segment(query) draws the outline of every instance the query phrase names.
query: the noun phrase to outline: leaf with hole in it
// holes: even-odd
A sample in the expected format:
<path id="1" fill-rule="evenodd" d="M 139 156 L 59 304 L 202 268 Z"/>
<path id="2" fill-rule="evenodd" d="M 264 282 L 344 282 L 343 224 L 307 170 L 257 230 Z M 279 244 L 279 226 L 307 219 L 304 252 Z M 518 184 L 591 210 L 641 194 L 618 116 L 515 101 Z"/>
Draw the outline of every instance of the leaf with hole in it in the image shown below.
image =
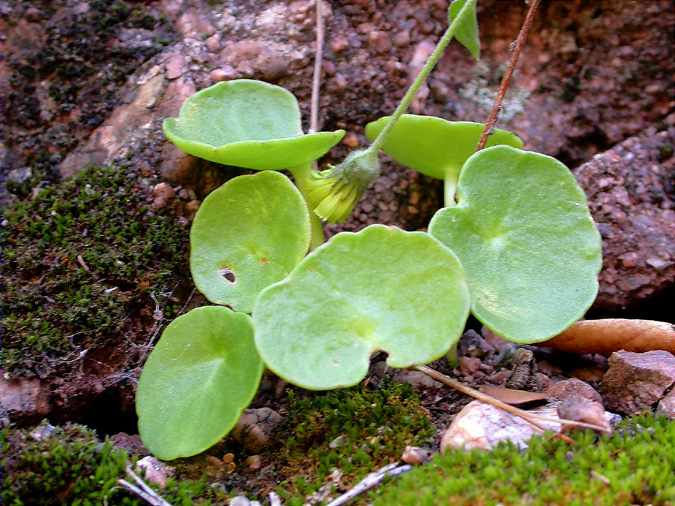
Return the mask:
<path id="1" fill-rule="evenodd" d="M 242 79 L 219 83 L 196 93 L 186 100 L 180 110 L 178 118 L 167 118 L 163 124 L 164 133 L 169 140 L 186 153 L 214 162 L 257 170 L 290 168 L 317 160 L 342 139 L 344 130 L 303 134 L 299 107 L 293 94 L 282 87 L 259 81 Z"/>
<path id="2" fill-rule="evenodd" d="M 462 12 L 462 18 L 457 22 L 459 23 L 454 36 L 471 54 L 477 61 L 480 57 L 480 45 L 476 6 L 477 0 L 455 0 L 451 2 L 448 12 L 449 21 L 450 23 L 457 18 L 465 4 L 469 4 L 464 12 Z"/>
<path id="3" fill-rule="evenodd" d="M 400 368 L 429 362 L 442 356 L 459 339 L 469 312 L 469 297 L 460 263 L 452 252 L 427 234 L 420 232 L 408 232 L 392 227 L 373 225 L 357 233 L 340 233 L 308 255 L 286 279 L 260 292 L 254 311 L 256 345 L 267 367 L 289 382 L 308 389 L 321 390 L 354 385 L 366 376 L 370 354 L 380 350 L 388 353 L 387 364 Z"/>
<path id="4" fill-rule="evenodd" d="M 254 344 L 251 318 L 243 313 L 236 313 L 224 307 L 201 307 L 179 317 L 167 326 L 145 365 L 139 381 L 136 399 L 136 407 L 139 418 L 139 432 L 145 446 L 157 457 L 167 460 L 198 454 L 219 441 L 234 427 L 244 409 L 248 406 L 256 392 L 262 375 L 263 365 Z"/>
<path id="5" fill-rule="evenodd" d="M 543 341 L 560 332 L 582 316 L 595 299 L 598 287 L 597 277 L 602 263 L 600 237 L 588 209 L 585 195 L 566 166 L 549 156 L 504 146 L 497 146 L 480 151 L 470 158 L 462 170 L 458 185 L 458 206 L 438 210 L 430 224 L 430 233 L 454 251 L 464 266 L 471 294 L 473 314 L 491 330 L 515 342 L 528 343 Z"/>
<path id="6" fill-rule="evenodd" d="M 383 151 L 398 162 L 431 177 L 456 181 L 465 162 L 474 153 L 480 138 L 484 125 L 480 123 L 466 122 L 452 122 L 436 117 L 405 114 L 401 117 L 384 142 Z M 517 136 L 505 130 L 495 129 L 488 139 L 487 146 L 508 145 L 515 147 L 522 147 L 523 143 Z M 389 120 L 388 116 L 367 124 L 366 135 L 371 142 L 379 134 Z"/>
<path id="7" fill-rule="evenodd" d="M 212 303 L 228 305 L 239 311 L 251 312 L 258 293 L 264 288 L 284 278 L 302 259 L 308 250 L 310 239 L 310 221 L 308 209 L 300 193 L 287 177 L 280 173 L 272 171 L 265 171 L 252 175 L 239 176 L 227 182 L 207 196 L 196 214 L 190 233 L 191 252 L 190 257 L 190 268 L 196 286 Z"/>

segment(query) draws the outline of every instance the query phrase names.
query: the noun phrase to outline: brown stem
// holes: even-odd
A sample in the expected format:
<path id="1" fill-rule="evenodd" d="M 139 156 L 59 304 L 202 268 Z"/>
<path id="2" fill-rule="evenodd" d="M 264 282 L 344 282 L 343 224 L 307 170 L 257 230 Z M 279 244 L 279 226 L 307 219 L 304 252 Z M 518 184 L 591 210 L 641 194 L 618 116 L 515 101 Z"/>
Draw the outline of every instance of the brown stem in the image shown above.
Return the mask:
<path id="1" fill-rule="evenodd" d="M 431 368 L 421 365 L 414 368 L 458 391 L 476 399 L 480 401 L 498 408 L 524 420 L 542 432 L 547 430 L 538 423 L 541 422 L 550 422 L 563 425 L 574 426 L 593 429 L 602 432 L 606 432 L 607 428 L 592 424 L 559 418 L 551 418 L 531 413 L 502 402 L 495 398 L 477 390 Z"/>
<path id="2" fill-rule="evenodd" d="M 478 151 L 484 148 L 487 142 L 489 136 L 497 121 L 500 112 L 502 108 L 502 104 L 510 84 L 511 78 L 516 66 L 521 52 L 526 42 L 527 36 L 533 22 L 536 11 L 540 3 L 540 0 L 530 0 L 529 8 L 525 19 L 516 40 L 512 46 L 511 58 L 502 80 L 491 111 L 487 119 L 476 150 Z"/>
<path id="3" fill-rule="evenodd" d="M 316 10 L 316 47 L 312 86 L 310 117 L 310 125 L 309 132 L 312 133 L 318 131 L 319 125 L 319 106 L 322 63 L 324 40 L 324 19 L 322 9 L 322 0 L 315 0 Z"/>

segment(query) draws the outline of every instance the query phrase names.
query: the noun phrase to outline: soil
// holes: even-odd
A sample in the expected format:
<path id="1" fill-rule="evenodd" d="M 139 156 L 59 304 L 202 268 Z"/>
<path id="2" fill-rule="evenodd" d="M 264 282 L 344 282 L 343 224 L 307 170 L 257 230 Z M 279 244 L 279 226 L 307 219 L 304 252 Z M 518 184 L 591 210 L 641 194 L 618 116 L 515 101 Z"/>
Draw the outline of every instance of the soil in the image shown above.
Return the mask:
<path id="1" fill-rule="evenodd" d="M 248 0 L 54 1 L 0 0 L 0 98 L 4 121 L 0 125 L 0 202 L 5 214 L 36 201 L 40 189 L 60 191 L 67 180 L 91 166 L 106 166 L 129 174 L 135 217 L 167 216 L 176 226 L 168 233 L 183 234 L 202 197 L 227 179 L 243 172 L 186 157 L 163 139 L 159 125 L 193 92 L 221 79 L 258 78 L 287 87 L 298 97 L 304 118 L 308 118 L 314 35 L 313 4 L 310 0 L 253 2 Z M 545 3 L 537 16 L 498 125 L 516 131 L 530 148 L 556 157 L 570 166 L 587 192 L 596 220 L 607 224 L 605 232 L 605 267 L 596 314 L 672 320 L 673 268 L 673 128 L 675 124 L 675 13 L 670 0 L 573 2 L 554 0 Z M 137 274 L 124 279 L 123 327 L 62 348 L 20 348 L 24 335 L 1 336 L 6 349 L 21 349 L 23 365 L 15 369 L 2 358 L 3 389 L 17 388 L 26 379 L 42 407 L 8 412 L 13 424 L 30 425 L 46 415 L 52 423 L 81 422 L 119 441 L 134 440 L 133 453 L 144 453 L 137 443 L 133 396 L 148 337 L 180 311 L 206 303 L 191 287 L 184 268 L 174 279 L 181 287 L 160 303 L 161 319 L 153 319 L 158 306 L 150 295 L 166 285 L 139 286 Z M 322 129 L 346 128 L 348 135 L 321 163 L 339 162 L 351 149 L 365 145 L 364 125 L 392 111 L 425 55 L 446 26 L 446 1 L 349 1 L 329 3 L 321 103 Z M 453 44 L 416 100 L 412 112 L 465 120 L 485 120 L 526 7 L 525 2 L 479 1 L 482 59 L 476 65 L 464 49 Z M 385 159 L 381 176 L 368 190 L 347 223 L 326 228 L 329 235 L 379 222 L 422 230 L 442 203 L 442 184 Z M 255 472 L 241 465 L 250 454 L 231 438 L 201 457 L 179 464 L 179 476 L 197 478 L 203 473 L 222 486 L 255 495 L 270 490 L 308 463 L 289 453 L 282 459 L 284 443 L 303 422 L 281 425 L 274 444 L 262 454 L 263 467 Z M 521 388 L 541 390 L 551 381 L 574 376 L 598 388 L 607 366 L 605 357 L 560 355 L 532 346 L 525 379 L 515 378 Z M 41 292 L 42 274 L 83 276 L 77 256 L 41 258 L 24 271 L 3 257 L 4 274 L 13 286 L 32 286 L 44 300 L 17 308 L 3 306 L 4 317 L 54 310 L 53 293 Z M 455 371 L 442 360 L 433 366 L 472 384 L 506 385 L 513 373 L 513 349 L 468 351 Z M 403 428 L 405 440 L 437 448 L 441 432 L 469 399 L 445 388 L 413 385 L 415 400 L 433 426 L 432 440 L 420 443 L 411 429 Z M 266 379 L 252 408 L 271 407 L 287 420 L 295 389 L 286 388 L 271 376 Z M 376 365 L 362 387 L 376 392 L 395 376 Z M 82 322 L 55 325 L 59 338 L 82 331 Z M 374 451 L 371 466 L 395 457 L 403 448 Z M 94 270 L 92 286 L 108 287 L 109 273 Z M 641 228 L 625 218 L 638 211 L 652 221 Z M 161 271 L 164 256 L 139 268 L 143 273 Z M 3 224 L 3 249 L 20 235 Z M 222 466 L 223 453 L 236 455 L 236 470 Z M 628 175 L 622 157 L 640 161 Z M 315 436 L 315 444 L 329 452 L 325 434 Z M 92 298 L 92 310 L 102 311 L 104 298 Z M 609 207 L 603 198 L 628 194 Z M 610 180 L 611 186 L 597 187 L 599 178 Z M 76 219 L 71 232 L 84 233 Z"/>

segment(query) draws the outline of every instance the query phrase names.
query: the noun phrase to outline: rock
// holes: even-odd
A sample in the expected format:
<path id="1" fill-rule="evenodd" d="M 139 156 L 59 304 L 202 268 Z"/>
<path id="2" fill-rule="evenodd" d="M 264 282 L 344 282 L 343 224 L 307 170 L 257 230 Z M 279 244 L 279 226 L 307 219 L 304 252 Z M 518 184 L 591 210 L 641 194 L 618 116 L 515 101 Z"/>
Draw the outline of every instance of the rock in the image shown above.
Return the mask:
<path id="1" fill-rule="evenodd" d="M 38 421 L 48 415 L 50 411 L 49 393 L 47 389 L 39 379 L 28 379 L 24 378 L 10 379 L 5 378 L 4 375 L 0 375 L 0 410 L 6 413 L 12 423 L 17 424 L 33 423 Z"/>
<path id="2" fill-rule="evenodd" d="M 672 147 L 675 143 L 675 128 L 660 132 L 650 129 L 641 135 L 630 138 L 579 167 L 575 175 L 587 195 L 591 212 L 601 233 L 603 241 L 603 268 L 599 278 L 600 288 L 595 307 L 605 310 L 618 310 L 632 307 L 662 293 L 675 285 L 675 195 L 668 179 L 675 169 L 675 158 L 672 154 Z"/>
<path id="3" fill-rule="evenodd" d="M 255 453 L 259 453 L 269 445 L 272 433 L 282 420 L 282 416 L 270 408 L 265 407 L 254 409 L 247 409 L 240 418 L 231 435 L 250 452 Z"/>
<path id="4" fill-rule="evenodd" d="M 348 441 L 348 437 L 344 434 L 341 434 L 332 440 L 329 444 L 329 448 L 334 449 L 344 446 L 344 444 Z"/>
<path id="5" fill-rule="evenodd" d="M 450 426 L 443 435 L 441 441 L 441 451 L 444 452 L 451 448 L 492 450 L 499 442 L 510 441 L 521 448 L 526 448 L 528 440 L 536 433 L 532 426 L 520 418 L 487 404 L 477 401 L 472 401 L 457 414 Z M 549 405 L 532 411 L 531 412 L 549 417 L 556 418 L 556 408 Z M 555 432 L 560 431 L 560 424 L 549 422 L 542 422 L 542 426 Z"/>
<path id="6" fill-rule="evenodd" d="M 154 199 L 153 202 L 153 207 L 156 209 L 160 209 L 165 207 L 169 202 L 175 198 L 175 190 L 169 184 L 165 182 L 161 182 L 154 186 L 152 191 Z"/>
<path id="7" fill-rule="evenodd" d="M 394 376 L 394 380 L 403 383 L 407 383 L 414 387 L 433 388 L 439 389 L 444 387 L 443 385 L 422 372 L 418 371 L 412 371 L 403 369 L 397 371 Z"/>
<path id="8" fill-rule="evenodd" d="M 389 34 L 385 32 L 376 30 L 369 33 L 368 36 L 369 45 L 378 53 L 386 53 L 391 47 L 391 43 Z"/>
<path id="9" fill-rule="evenodd" d="M 526 448 L 528 440 L 533 436 L 539 434 L 531 425 L 522 419 L 490 405 L 477 401 L 472 401 L 457 414 L 450 426 L 443 435 L 440 444 L 442 453 L 453 448 L 469 450 L 474 449 L 492 450 L 501 442 L 509 441 L 522 449 Z M 548 404 L 540 408 L 527 411 L 549 418 L 558 419 L 556 404 Z M 554 432 L 561 432 L 561 424 L 553 422 L 539 422 L 541 426 Z M 605 412 L 605 417 L 607 424 L 615 419 L 615 415 Z"/>
<path id="10" fill-rule="evenodd" d="M 669 394 L 662 398 L 657 407 L 657 414 L 665 416 L 671 419 L 675 419 L 675 389 L 672 389 Z"/>
<path id="11" fill-rule="evenodd" d="M 138 434 L 131 435 L 124 432 L 120 432 L 111 436 L 110 439 L 111 443 L 116 447 L 123 449 L 131 454 L 147 456 L 150 452 L 145 448 Z"/>
<path id="12" fill-rule="evenodd" d="M 601 403 L 581 397 L 579 398 L 569 398 L 561 402 L 557 408 L 558 417 L 568 420 L 593 424 L 605 428 L 605 432 L 611 432 L 611 427 L 605 413 L 606 413 Z M 576 426 L 566 425 L 562 427 L 564 431 L 575 430 Z"/>
<path id="13" fill-rule="evenodd" d="M 56 429 L 53 425 L 45 422 L 41 424 L 30 432 L 30 437 L 36 441 L 42 441 L 52 436 Z"/>
<path id="14" fill-rule="evenodd" d="M 561 401 L 580 399 L 585 399 L 596 402 L 602 405 L 603 401 L 601 396 L 593 387 L 581 380 L 574 378 L 563 380 L 553 384 L 546 389 L 546 393 L 550 396 Z"/>
<path id="15" fill-rule="evenodd" d="M 467 376 L 471 376 L 479 372 L 482 364 L 481 360 L 478 358 L 463 356 L 459 358 L 459 368 L 462 374 Z"/>
<path id="16" fill-rule="evenodd" d="M 420 465 L 425 463 L 429 461 L 433 455 L 433 451 L 429 449 L 412 446 L 406 446 L 406 447 L 401 457 L 401 461 L 407 464 L 414 465 Z"/>
<path id="17" fill-rule="evenodd" d="M 182 76 L 185 71 L 186 71 L 185 67 L 186 63 L 185 58 L 182 54 L 172 54 L 168 59 L 165 65 L 166 67 L 166 77 L 172 80 Z"/>
<path id="18" fill-rule="evenodd" d="M 136 468 L 140 471 L 142 471 L 144 476 L 148 481 L 157 485 L 161 488 L 165 487 L 168 479 L 175 474 L 175 468 L 164 463 L 151 456 L 147 456 L 136 462 Z"/>
<path id="19" fill-rule="evenodd" d="M 19 168 L 10 170 L 7 176 L 7 182 L 15 184 L 21 184 L 28 180 L 32 177 L 32 171 L 30 167 L 23 167 Z"/>
<path id="20" fill-rule="evenodd" d="M 236 72 L 230 65 L 226 65 L 220 68 L 212 70 L 209 74 L 209 80 L 213 83 L 232 79 L 236 76 Z"/>
<path id="21" fill-rule="evenodd" d="M 611 354 L 609 360 L 609 368 L 603 378 L 601 391 L 605 405 L 609 409 L 626 414 L 634 414 L 647 410 L 651 410 L 675 382 L 675 358 L 671 353 L 664 351 L 652 351 L 644 353 L 637 353 L 622 351 Z"/>
<path id="22" fill-rule="evenodd" d="M 252 455 L 248 457 L 247 457 L 244 462 L 247 467 L 251 470 L 259 470 L 262 466 L 262 459 L 260 455 Z"/>
<path id="23" fill-rule="evenodd" d="M 495 347 L 489 343 L 477 332 L 469 328 L 461 337 L 458 346 L 458 355 L 463 356 L 474 357 L 482 359 L 496 351 Z"/>

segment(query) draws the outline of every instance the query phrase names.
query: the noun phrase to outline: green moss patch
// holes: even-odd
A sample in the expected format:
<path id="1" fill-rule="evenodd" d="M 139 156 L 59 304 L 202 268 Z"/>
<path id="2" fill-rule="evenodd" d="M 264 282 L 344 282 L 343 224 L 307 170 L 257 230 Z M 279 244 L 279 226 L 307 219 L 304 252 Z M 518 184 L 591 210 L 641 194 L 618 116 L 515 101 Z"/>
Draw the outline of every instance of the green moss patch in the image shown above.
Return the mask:
<path id="1" fill-rule="evenodd" d="M 664 505 L 675 504 L 675 424 L 665 419 L 640 418 L 626 421 L 614 435 L 597 439 L 589 430 L 574 435 L 575 445 L 549 438 L 533 438 L 528 451 L 522 452 L 512 445 L 501 445 L 491 453 L 479 451 L 452 451 L 442 456 L 437 456 L 431 463 L 383 485 L 370 496 L 369 501 L 377 505 L 497 505 L 592 505 L 641 504 Z"/>
<path id="2" fill-rule="evenodd" d="M 407 445 L 424 445 L 430 443 L 434 433 L 432 425 L 418 398 L 409 385 L 385 383 L 375 389 L 363 384 L 353 388 L 338 390 L 322 394 L 302 394 L 290 392 L 288 415 L 278 437 L 284 446 L 275 451 L 275 459 L 281 463 L 279 473 L 284 480 L 278 490 L 292 506 L 304 504 L 304 498 L 325 483 L 332 470 L 336 468 L 342 472 L 341 485 L 351 486 L 370 472 L 386 464 L 397 461 Z"/>
<path id="3" fill-rule="evenodd" d="M 30 431 L 3 429 L 0 434 L 0 503 L 9 506 L 29 505 L 54 506 L 66 504 L 95 505 L 142 505 L 146 503 L 123 490 L 117 485 L 117 480 L 125 477 L 125 469 L 134 459 L 129 457 L 125 451 L 115 448 L 108 442 L 100 443 L 92 431 L 77 425 L 38 430 L 34 433 L 46 435 L 35 438 Z M 157 492 L 174 506 L 198 504 L 223 504 L 225 495 L 202 481 L 177 481 L 170 478 L 166 487 Z"/>
<path id="4" fill-rule="evenodd" d="M 176 308 L 171 296 L 186 272 L 187 232 L 170 210 L 155 211 L 151 208 L 147 189 L 140 185 L 138 175 L 127 171 L 124 167 L 88 169 L 75 178 L 43 190 L 33 199 L 16 205 L 6 211 L 4 226 L 0 228 L 0 238 L 4 260 L 0 267 L 4 293 L 0 305 L 5 334 L 0 353 L 0 366 L 13 373 L 48 375 L 63 361 L 75 362 L 79 352 L 118 342 L 124 337 L 128 340 L 139 316 L 151 322 L 156 307 L 162 308 L 164 318 L 172 319 Z M 147 340 L 147 329 L 140 329 Z"/>

